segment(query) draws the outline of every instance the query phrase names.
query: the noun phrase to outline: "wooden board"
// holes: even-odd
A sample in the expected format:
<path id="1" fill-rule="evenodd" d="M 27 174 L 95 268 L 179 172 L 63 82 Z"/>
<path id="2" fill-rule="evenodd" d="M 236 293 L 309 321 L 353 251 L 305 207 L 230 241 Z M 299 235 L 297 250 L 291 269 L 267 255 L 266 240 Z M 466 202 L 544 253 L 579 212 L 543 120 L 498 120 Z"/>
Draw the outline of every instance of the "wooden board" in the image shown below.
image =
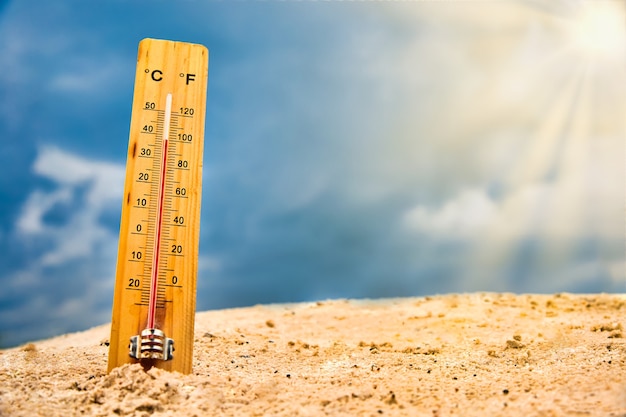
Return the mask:
<path id="1" fill-rule="evenodd" d="M 191 373 L 193 349 L 202 175 L 202 165 L 208 67 L 208 50 L 202 45 L 162 40 L 144 39 L 139 44 L 122 210 L 109 352 L 108 371 L 123 364 L 141 362 L 145 368 L 154 367 L 185 373 Z M 173 358 L 167 360 L 157 359 L 160 343 L 158 337 L 145 344 L 149 358 L 131 358 L 129 346 L 131 337 L 140 335 L 144 329 L 156 329 L 173 341 Z"/>

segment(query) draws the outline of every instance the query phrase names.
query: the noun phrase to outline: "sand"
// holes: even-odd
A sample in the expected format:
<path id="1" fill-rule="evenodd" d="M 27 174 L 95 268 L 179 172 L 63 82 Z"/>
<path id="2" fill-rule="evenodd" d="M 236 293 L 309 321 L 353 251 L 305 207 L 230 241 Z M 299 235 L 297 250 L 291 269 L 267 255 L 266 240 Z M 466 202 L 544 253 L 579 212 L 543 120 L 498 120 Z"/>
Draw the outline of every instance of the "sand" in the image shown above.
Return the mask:
<path id="1" fill-rule="evenodd" d="M 369 301 L 340 300 L 286 305 L 271 305 L 197 313 L 193 374 L 185 375 L 154 369 L 146 372 L 138 365 L 126 365 L 106 374 L 109 325 L 0 351 L 0 416 L 268 416 L 385 416 L 626 416 L 626 295 L 522 295 L 483 293 Z"/>

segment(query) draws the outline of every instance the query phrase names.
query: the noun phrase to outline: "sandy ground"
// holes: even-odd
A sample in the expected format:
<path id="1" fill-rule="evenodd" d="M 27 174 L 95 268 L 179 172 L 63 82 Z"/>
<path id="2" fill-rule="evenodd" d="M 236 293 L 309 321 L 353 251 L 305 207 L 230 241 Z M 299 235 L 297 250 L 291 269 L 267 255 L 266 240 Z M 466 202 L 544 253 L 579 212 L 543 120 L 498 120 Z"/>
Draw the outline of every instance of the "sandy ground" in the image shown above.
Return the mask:
<path id="1" fill-rule="evenodd" d="M 184 375 L 153 369 L 145 373 L 139 365 L 126 365 L 106 375 L 108 325 L 0 352 L 0 416 L 126 416 L 253 416 L 275 415 L 286 416 L 368 416 L 391 415 L 426 416 L 626 416 L 626 295 L 520 295 L 487 293 L 371 301 L 330 301 L 315 303 L 265 306 L 205 312 L 197 315 L 193 375 Z"/>

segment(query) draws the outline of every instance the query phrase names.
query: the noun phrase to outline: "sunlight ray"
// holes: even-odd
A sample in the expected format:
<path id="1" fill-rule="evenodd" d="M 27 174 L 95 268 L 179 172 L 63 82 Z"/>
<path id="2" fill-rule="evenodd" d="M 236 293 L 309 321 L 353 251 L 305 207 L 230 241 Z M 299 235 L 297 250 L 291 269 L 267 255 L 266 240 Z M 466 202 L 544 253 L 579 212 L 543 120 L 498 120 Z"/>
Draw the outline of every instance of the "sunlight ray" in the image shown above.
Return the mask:
<path id="1" fill-rule="evenodd" d="M 573 72 L 553 101 L 552 110 L 546 116 L 527 146 L 527 150 L 503 177 L 503 184 L 508 191 L 500 203 L 496 217 L 476 244 L 470 256 L 471 270 L 480 275 L 481 268 L 501 271 L 500 276 L 505 277 L 513 271 L 517 272 L 531 269 L 532 264 L 543 261 L 548 264 L 561 262 L 572 253 L 572 245 L 561 245 L 571 232 L 568 228 L 571 222 L 577 225 L 582 220 L 584 207 L 583 202 L 584 185 L 580 181 L 586 170 L 584 166 L 590 114 L 590 81 L 586 67 L 582 66 Z M 561 246 L 556 254 L 554 250 L 557 246 Z M 573 200 L 577 207 L 570 207 Z"/>
<path id="2" fill-rule="evenodd" d="M 579 91 L 581 81 L 584 76 L 584 70 L 579 69 L 573 72 L 567 81 L 564 88 L 555 97 L 549 113 L 544 116 L 542 124 L 528 144 L 526 153 L 520 156 L 517 164 L 513 166 L 504 181 L 509 186 L 513 186 L 547 180 L 553 173 L 555 161 L 559 151 L 563 146 L 562 141 L 572 109 L 572 105 Z"/>

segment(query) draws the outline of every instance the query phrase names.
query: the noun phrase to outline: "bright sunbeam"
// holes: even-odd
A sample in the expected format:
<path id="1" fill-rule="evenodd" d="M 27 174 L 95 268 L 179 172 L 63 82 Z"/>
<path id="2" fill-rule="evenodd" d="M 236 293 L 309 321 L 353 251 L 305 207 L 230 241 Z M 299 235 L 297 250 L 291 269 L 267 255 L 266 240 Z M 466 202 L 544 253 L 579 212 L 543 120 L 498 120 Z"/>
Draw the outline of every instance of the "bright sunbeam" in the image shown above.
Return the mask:
<path id="1" fill-rule="evenodd" d="M 610 56 L 623 53 L 626 46 L 626 16 L 621 3 L 614 1 L 594 1 L 582 3 L 577 15 L 572 26 L 572 35 L 575 45 L 586 54 L 593 56 Z"/>
<path id="2" fill-rule="evenodd" d="M 543 16 L 541 21 L 558 42 L 552 43 L 528 43 L 537 52 L 549 52 L 544 59 L 535 61 L 521 77 L 528 90 L 528 106 L 538 106 L 545 92 L 550 96 L 549 103 L 528 133 L 524 148 L 499 178 L 507 192 L 492 206 L 493 219 L 480 238 L 471 255 L 472 270 L 478 271 L 476 280 L 480 280 L 480 269 L 499 268 L 502 276 L 514 276 L 513 280 L 532 280 L 535 267 L 556 272 L 583 251 L 598 253 L 597 263 L 605 274 L 612 259 L 601 242 L 604 236 L 613 235 L 601 219 L 614 213 L 589 201 L 616 201 L 619 197 L 608 197 L 614 180 L 605 175 L 620 174 L 603 167 L 613 159 L 600 151 L 609 138 L 618 138 L 623 125 L 621 119 L 612 119 L 606 114 L 610 107 L 598 99 L 608 89 L 617 89 L 623 73 L 623 63 L 626 56 L 626 14 L 623 2 L 608 0 L 591 1 L 567 2 Z M 582 246 L 580 236 L 584 236 L 587 246 Z M 613 105 L 620 106 L 623 101 L 614 100 Z"/>

